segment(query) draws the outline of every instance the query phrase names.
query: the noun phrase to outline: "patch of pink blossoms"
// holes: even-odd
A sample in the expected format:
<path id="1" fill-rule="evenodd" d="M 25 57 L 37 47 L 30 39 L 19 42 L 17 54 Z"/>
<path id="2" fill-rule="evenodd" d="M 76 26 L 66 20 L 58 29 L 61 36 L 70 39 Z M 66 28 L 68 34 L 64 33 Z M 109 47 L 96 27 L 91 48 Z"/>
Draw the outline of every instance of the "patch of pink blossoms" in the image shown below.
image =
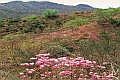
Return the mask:
<path id="1" fill-rule="evenodd" d="M 39 54 L 34 58 L 30 58 L 31 62 L 29 63 L 23 63 L 20 65 L 26 68 L 27 68 L 24 72 L 19 74 L 19 76 L 22 80 L 26 80 L 32 78 L 34 79 L 36 76 L 43 80 L 49 79 L 50 80 L 59 80 L 63 79 L 68 80 L 87 80 L 85 79 L 90 80 L 112 80 L 114 78 L 114 74 L 113 74 L 109 71 L 106 71 L 105 68 L 104 66 L 101 66 L 96 63 L 96 61 L 93 61 L 87 60 L 82 57 L 70 58 L 72 57 L 64 57 L 56 58 L 50 57 L 50 54 Z M 98 72 L 100 71 L 105 71 L 107 72 Z"/>

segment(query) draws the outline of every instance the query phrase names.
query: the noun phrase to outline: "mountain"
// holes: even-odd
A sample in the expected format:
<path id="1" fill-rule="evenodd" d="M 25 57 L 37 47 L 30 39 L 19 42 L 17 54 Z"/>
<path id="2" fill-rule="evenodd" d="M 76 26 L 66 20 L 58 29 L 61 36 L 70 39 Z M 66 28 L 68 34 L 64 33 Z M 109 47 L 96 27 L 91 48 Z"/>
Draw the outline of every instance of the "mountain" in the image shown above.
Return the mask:
<path id="1" fill-rule="evenodd" d="M 46 1 L 36 2 L 38 1 L 31 1 L 27 2 L 17 1 L 14 1 L 6 3 L 1 3 L 0 6 L 0 15 L 1 15 L 0 17 L 13 17 L 26 15 L 31 14 L 40 14 L 43 10 L 48 9 L 56 9 L 60 11 L 60 12 L 64 12 L 79 11 L 83 11 L 90 10 L 94 9 L 94 8 L 88 5 L 84 4 L 80 4 L 75 6 L 67 5 L 60 4 Z"/>
<path id="2" fill-rule="evenodd" d="M 76 5 L 75 8 L 79 11 L 83 11 L 88 10 L 86 11 L 91 10 L 94 8 L 90 6 L 85 4 L 78 4 L 80 5 Z"/>

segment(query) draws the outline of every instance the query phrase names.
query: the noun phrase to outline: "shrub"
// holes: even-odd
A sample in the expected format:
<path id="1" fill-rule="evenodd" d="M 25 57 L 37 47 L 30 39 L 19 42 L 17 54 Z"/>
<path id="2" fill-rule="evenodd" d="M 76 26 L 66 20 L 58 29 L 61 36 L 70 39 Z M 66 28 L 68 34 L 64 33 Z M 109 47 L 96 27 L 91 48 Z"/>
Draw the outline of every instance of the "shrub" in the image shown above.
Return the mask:
<path id="1" fill-rule="evenodd" d="M 23 33 L 33 32 L 34 33 L 42 32 L 44 30 L 45 26 L 42 22 L 38 20 L 33 20 L 35 21 L 31 21 L 27 23 L 26 27 L 23 28 Z"/>
<path id="2" fill-rule="evenodd" d="M 110 18 L 110 23 L 114 26 L 120 27 L 120 19 L 116 19 Z"/>
<path id="3" fill-rule="evenodd" d="M 106 23 L 110 24 L 114 26 L 119 26 L 120 22 L 120 19 L 119 18 L 117 19 L 113 17 L 120 13 L 120 9 L 118 8 L 114 9 L 112 8 L 108 8 L 110 9 L 105 9 L 101 10 L 103 9 L 99 9 L 96 11 L 97 19 L 98 17 L 97 22 L 100 24 Z"/>
<path id="4" fill-rule="evenodd" d="M 46 26 L 44 30 L 44 32 L 50 32 L 59 31 L 57 30 L 63 27 L 63 22 L 64 24 L 63 20 L 58 17 L 53 20 L 54 19 L 45 19 L 44 22 L 45 27 Z"/>
<path id="5" fill-rule="evenodd" d="M 44 16 L 42 17 L 49 18 L 56 17 L 58 13 L 58 11 L 54 9 L 48 9 L 44 11 L 43 11 L 42 15 Z"/>
<path id="6" fill-rule="evenodd" d="M 21 19 L 25 20 L 32 21 L 36 19 L 37 19 L 38 16 L 34 15 L 29 15 L 31 16 L 27 16 Z"/>
<path id="7" fill-rule="evenodd" d="M 51 55 L 55 57 L 59 57 L 69 55 L 69 53 L 70 53 L 68 49 L 62 45 L 58 43 L 54 43 L 56 42 L 52 43 L 48 43 L 46 46 L 47 52 L 51 53 Z"/>
<path id="8" fill-rule="evenodd" d="M 3 21 L 1 19 L 0 22 L 0 27 L 3 25 Z"/>
<path id="9" fill-rule="evenodd" d="M 90 21 L 88 19 L 82 18 L 75 18 L 75 19 L 67 21 L 64 25 L 66 27 L 72 27 L 70 28 L 78 27 L 82 25 L 86 24 Z"/>

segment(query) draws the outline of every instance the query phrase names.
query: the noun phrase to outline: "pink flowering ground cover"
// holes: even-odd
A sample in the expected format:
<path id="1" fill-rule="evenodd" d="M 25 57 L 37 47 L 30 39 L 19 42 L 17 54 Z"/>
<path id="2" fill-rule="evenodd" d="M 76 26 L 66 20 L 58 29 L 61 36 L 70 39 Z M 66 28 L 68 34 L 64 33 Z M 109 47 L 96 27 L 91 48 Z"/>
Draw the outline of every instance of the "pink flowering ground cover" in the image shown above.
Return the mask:
<path id="1" fill-rule="evenodd" d="M 34 58 L 30 58 L 30 59 L 29 63 L 22 63 L 21 65 L 23 68 L 24 66 L 26 70 L 25 70 L 19 74 L 20 79 L 23 80 L 112 80 L 116 79 L 116 77 L 114 73 L 111 70 L 107 70 L 106 67 L 98 64 L 97 63 L 96 61 L 92 61 L 85 59 L 82 57 L 66 57 L 54 58 L 49 55 L 51 54 L 39 54 Z"/>

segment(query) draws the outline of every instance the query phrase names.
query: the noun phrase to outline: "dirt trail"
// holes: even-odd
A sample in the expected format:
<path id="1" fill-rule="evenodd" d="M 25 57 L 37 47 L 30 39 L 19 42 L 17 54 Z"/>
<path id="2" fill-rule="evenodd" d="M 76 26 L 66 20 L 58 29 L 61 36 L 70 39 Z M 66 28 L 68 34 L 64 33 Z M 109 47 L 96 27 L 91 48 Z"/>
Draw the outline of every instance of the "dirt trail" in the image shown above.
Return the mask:
<path id="1" fill-rule="evenodd" d="M 98 33 L 100 32 L 100 28 L 98 28 L 98 25 L 94 23 L 95 24 L 91 23 L 93 24 L 83 25 L 85 26 L 80 26 L 80 27 L 76 29 L 72 29 L 62 30 L 50 33 L 46 34 L 48 33 L 44 34 L 46 33 L 36 35 L 33 37 L 35 41 L 36 40 L 52 40 L 56 38 L 62 39 L 65 38 L 69 37 L 73 39 L 88 38 L 92 39 L 97 40 L 99 35 Z"/>

